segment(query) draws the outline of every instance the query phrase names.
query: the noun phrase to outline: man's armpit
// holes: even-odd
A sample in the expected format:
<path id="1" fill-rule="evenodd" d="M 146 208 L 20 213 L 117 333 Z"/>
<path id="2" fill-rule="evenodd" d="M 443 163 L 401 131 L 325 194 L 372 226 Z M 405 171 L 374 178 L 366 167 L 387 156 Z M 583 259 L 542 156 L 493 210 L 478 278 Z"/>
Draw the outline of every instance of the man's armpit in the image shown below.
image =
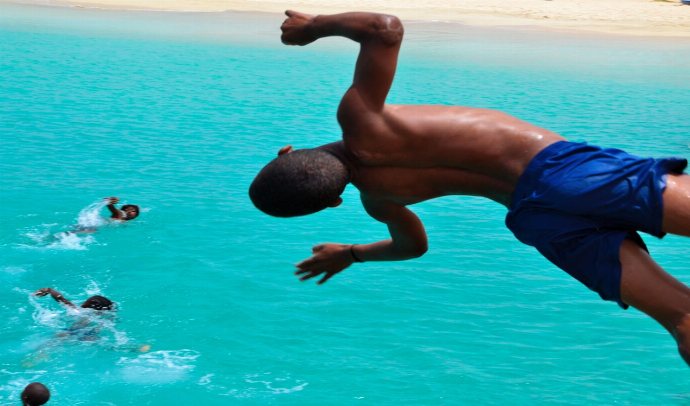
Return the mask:
<path id="1" fill-rule="evenodd" d="M 402 215 L 401 210 L 405 210 L 405 207 L 392 202 L 386 199 L 378 199 L 364 194 L 360 194 L 361 201 L 365 210 L 371 217 L 380 222 L 387 224 L 394 221 Z"/>

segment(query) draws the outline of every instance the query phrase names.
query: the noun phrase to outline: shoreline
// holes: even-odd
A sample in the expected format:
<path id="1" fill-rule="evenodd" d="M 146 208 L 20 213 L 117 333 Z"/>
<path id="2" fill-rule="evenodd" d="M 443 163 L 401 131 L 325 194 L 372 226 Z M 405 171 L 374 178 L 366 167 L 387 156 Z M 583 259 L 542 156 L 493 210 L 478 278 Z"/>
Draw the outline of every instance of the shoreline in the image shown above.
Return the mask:
<path id="1" fill-rule="evenodd" d="M 679 0 L 514 0 L 507 5 L 498 0 L 464 0 L 460 6 L 452 0 L 437 0 L 432 4 L 426 1 L 402 0 L 394 2 L 387 0 L 365 0 L 351 6 L 346 0 L 302 0 L 298 3 L 257 0 L 149 0 L 145 1 L 129 0 L 98 0 L 92 1 L 66 0 L 24 1 L 0 0 L 0 2 L 31 5 L 48 5 L 74 8 L 91 9 L 184 12 L 259 12 L 282 14 L 286 8 L 313 14 L 330 14 L 358 10 L 393 14 L 406 21 L 459 23 L 476 26 L 522 27 L 574 33 L 609 34 L 644 37 L 690 38 L 690 6 L 681 4 Z"/>

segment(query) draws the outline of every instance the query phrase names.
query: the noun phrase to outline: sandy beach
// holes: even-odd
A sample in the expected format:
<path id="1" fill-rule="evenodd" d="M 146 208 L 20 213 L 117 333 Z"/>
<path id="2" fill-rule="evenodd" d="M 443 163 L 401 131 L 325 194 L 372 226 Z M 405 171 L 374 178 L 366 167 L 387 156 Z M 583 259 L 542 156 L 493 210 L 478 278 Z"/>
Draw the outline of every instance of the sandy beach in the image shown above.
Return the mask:
<path id="1" fill-rule="evenodd" d="M 690 5 L 684 5 L 678 0 L 461 0 L 300 0 L 285 2 L 269 0 L 54 0 L 40 0 L 35 3 L 90 8 L 189 11 L 223 11 L 227 10 L 281 13 L 287 8 L 309 13 L 322 14 L 359 10 L 394 14 L 405 20 L 453 21 L 471 25 L 494 26 L 524 26 L 642 36 L 690 37 Z"/>

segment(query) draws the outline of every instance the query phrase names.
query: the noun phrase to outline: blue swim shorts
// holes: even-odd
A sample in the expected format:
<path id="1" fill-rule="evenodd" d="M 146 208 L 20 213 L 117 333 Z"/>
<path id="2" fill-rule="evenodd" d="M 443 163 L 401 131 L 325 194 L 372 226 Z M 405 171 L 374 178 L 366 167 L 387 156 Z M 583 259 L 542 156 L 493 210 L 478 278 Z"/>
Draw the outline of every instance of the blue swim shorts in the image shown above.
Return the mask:
<path id="1" fill-rule="evenodd" d="M 659 238 L 663 238 L 662 223 L 663 202 L 662 193 L 666 186 L 666 174 L 671 173 L 682 173 L 687 166 L 687 160 L 678 158 L 653 159 L 636 157 L 618 149 L 602 148 L 581 143 L 562 141 L 548 146 L 533 159 L 519 179 L 513 194 L 506 221 L 507 226 L 521 242 L 534 247 L 549 260 L 606 300 L 616 301 L 624 309 L 628 307 L 620 298 L 621 263 L 619 257 L 620 246 L 625 238 L 630 239 L 647 249 L 637 231 L 648 233 Z"/>

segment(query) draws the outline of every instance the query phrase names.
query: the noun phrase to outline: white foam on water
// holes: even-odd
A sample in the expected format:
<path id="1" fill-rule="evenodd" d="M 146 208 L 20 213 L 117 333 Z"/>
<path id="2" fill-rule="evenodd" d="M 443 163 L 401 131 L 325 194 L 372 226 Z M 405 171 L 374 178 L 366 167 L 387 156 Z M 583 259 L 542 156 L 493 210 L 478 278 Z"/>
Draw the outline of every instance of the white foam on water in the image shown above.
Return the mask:
<path id="1" fill-rule="evenodd" d="M 97 338 L 98 345 L 111 346 L 116 349 L 127 346 L 130 341 L 127 333 L 116 328 L 117 316 L 114 312 L 101 312 L 91 309 L 86 309 L 79 307 L 70 307 L 58 305 L 56 309 L 51 309 L 53 300 L 48 296 L 41 298 L 34 296 L 27 291 L 16 288 L 14 290 L 29 295 L 29 301 L 34 310 L 31 316 L 36 324 L 50 329 L 55 334 L 64 333 L 66 329 L 79 324 L 86 329 L 94 329 L 98 331 Z M 91 296 L 103 293 L 96 282 L 91 281 L 85 290 L 85 294 Z M 36 342 L 32 347 L 56 347 L 58 343 L 53 339 L 46 340 L 45 337 Z M 80 335 L 60 337 L 57 341 L 62 342 L 73 339 L 75 341 L 93 345 L 93 341 L 80 340 Z"/>
<path id="2" fill-rule="evenodd" d="M 63 316 L 65 312 L 64 311 L 54 310 L 47 307 L 47 302 L 39 300 L 42 299 L 32 295 L 29 295 L 29 301 L 34 310 L 32 314 L 32 318 L 37 325 L 48 327 L 55 329 L 61 329 L 65 328 L 67 324 Z"/>
<path id="3" fill-rule="evenodd" d="M 121 373 L 124 379 L 129 382 L 146 384 L 155 383 L 169 383 L 181 380 L 187 379 L 187 374 L 195 368 L 194 361 L 199 357 L 199 353 L 193 350 L 183 349 L 184 350 L 166 351 L 157 351 L 140 355 L 134 358 L 122 357 L 116 364 L 121 367 Z"/>
<path id="4" fill-rule="evenodd" d="M 286 394 L 302 390 L 309 383 L 298 380 L 294 380 L 291 378 L 281 378 L 277 377 L 272 380 L 266 380 L 266 375 L 270 375 L 270 373 L 266 373 L 262 375 L 254 374 L 256 375 L 249 375 L 245 377 L 245 381 L 252 384 L 259 383 L 264 385 L 266 390 L 273 394 Z M 281 382 L 279 386 L 284 386 L 287 382 L 289 387 L 278 387 L 277 382 Z M 290 386 L 289 381 L 292 381 L 298 385 Z M 260 379 L 253 379 L 258 378 Z"/>
<path id="5" fill-rule="evenodd" d="M 58 223 L 54 223 L 50 224 L 40 224 L 44 229 L 25 233 L 25 236 L 29 237 L 31 240 L 37 243 L 41 243 L 45 242 L 48 237 L 49 239 L 50 233 L 50 228 L 54 226 L 58 225 Z"/>
<path id="6" fill-rule="evenodd" d="M 238 398 L 261 397 L 267 395 L 274 395 L 287 394 L 303 390 L 309 383 L 301 380 L 295 379 L 289 376 L 285 377 L 270 376 L 272 372 L 267 372 L 262 374 L 253 374 L 244 376 L 244 381 L 252 385 L 252 387 L 243 389 L 233 389 L 226 393 L 223 393 L 224 396 L 232 396 Z M 260 384 L 261 388 L 257 388 L 255 384 Z"/>
<path id="7" fill-rule="evenodd" d="M 78 214 L 76 218 L 76 224 L 68 226 L 73 229 L 69 231 L 63 231 L 56 233 L 51 232 L 52 227 L 60 225 L 56 223 L 50 224 L 42 224 L 39 229 L 25 233 L 25 235 L 38 245 L 30 245 L 20 244 L 20 246 L 28 248 L 68 250 L 87 250 L 87 245 L 95 243 L 96 239 L 90 234 L 83 232 L 86 231 L 92 232 L 111 224 L 115 225 L 119 222 L 114 222 L 109 218 L 101 215 L 102 210 L 109 202 L 104 199 L 99 199 L 82 209 Z"/>
<path id="8" fill-rule="evenodd" d="M 18 244 L 22 248 L 45 250 L 49 249 L 66 250 L 86 250 L 88 245 L 96 242 L 95 238 L 90 235 L 85 235 L 81 238 L 79 235 L 64 231 L 53 234 L 50 229 L 59 224 L 41 224 L 46 229 L 35 231 L 31 231 L 24 234 L 25 236 L 30 238 L 36 245 Z"/>
<path id="9" fill-rule="evenodd" d="M 108 224 L 108 220 L 100 214 L 102 210 L 109 202 L 105 199 L 99 199 L 99 200 L 89 205 L 80 211 L 77 217 L 77 225 L 81 228 L 97 228 L 102 227 Z"/>
<path id="10" fill-rule="evenodd" d="M 7 379 L 3 376 L 0 381 L 6 381 L 6 384 L 0 384 L 0 400 L 5 401 L 19 401 L 21 393 L 28 384 L 32 382 L 38 381 L 42 374 L 47 371 L 32 371 L 30 375 L 19 377 L 14 377 L 17 375 L 24 375 L 26 372 L 13 372 L 2 369 L 0 371 L 0 376 L 5 375 L 9 375 L 13 377 L 13 379 Z"/>
<path id="11" fill-rule="evenodd" d="M 86 294 L 90 296 L 99 295 L 103 295 L 102 291 L 98 284 L 95 281 L 91 280 L 87 286 L 85 290 Z"/>
<path id="12" fill-rule="evenodd" d="M 23 267 L 15 266 L 7 266 L 5 267 L 0 267 L 0 272 L 14 275 L 23 273 L 27 271 L 27 269 Z"/>
<path id="13" fill-rule="evenodd" d="M 211 383 L 211 378 L 215 375 L 213 374 L 208 374 L 199 379 L 198 384 L 203 386 Z"/>
<path id="14" fill-rule="evenodd" d="M 126 332 L 118 330 L 116 327 L 116 323 L 117 317 L 108 313 L 100 314 L 97 319 L 91 319 L 91 322 L 96 322 L 101 332 L 101 339 L 104 343 L 111 340 L 105 333 L 108 332 L 112 334 L 112 339 L 114 339 L 114 345 L 115 349 L 126 347 L 131 341 Z"/>
<path id="15" fill-rule="evenodd" d="M 89 235 L 80 238 L 78 235 L 69 233 L 60 233 L 56 235 L 57 241 L 53 242 L 44 248 L 50 249 L 73 250 L 87 250 L 87 245 L 96 242 L 95 238 Z"/>

